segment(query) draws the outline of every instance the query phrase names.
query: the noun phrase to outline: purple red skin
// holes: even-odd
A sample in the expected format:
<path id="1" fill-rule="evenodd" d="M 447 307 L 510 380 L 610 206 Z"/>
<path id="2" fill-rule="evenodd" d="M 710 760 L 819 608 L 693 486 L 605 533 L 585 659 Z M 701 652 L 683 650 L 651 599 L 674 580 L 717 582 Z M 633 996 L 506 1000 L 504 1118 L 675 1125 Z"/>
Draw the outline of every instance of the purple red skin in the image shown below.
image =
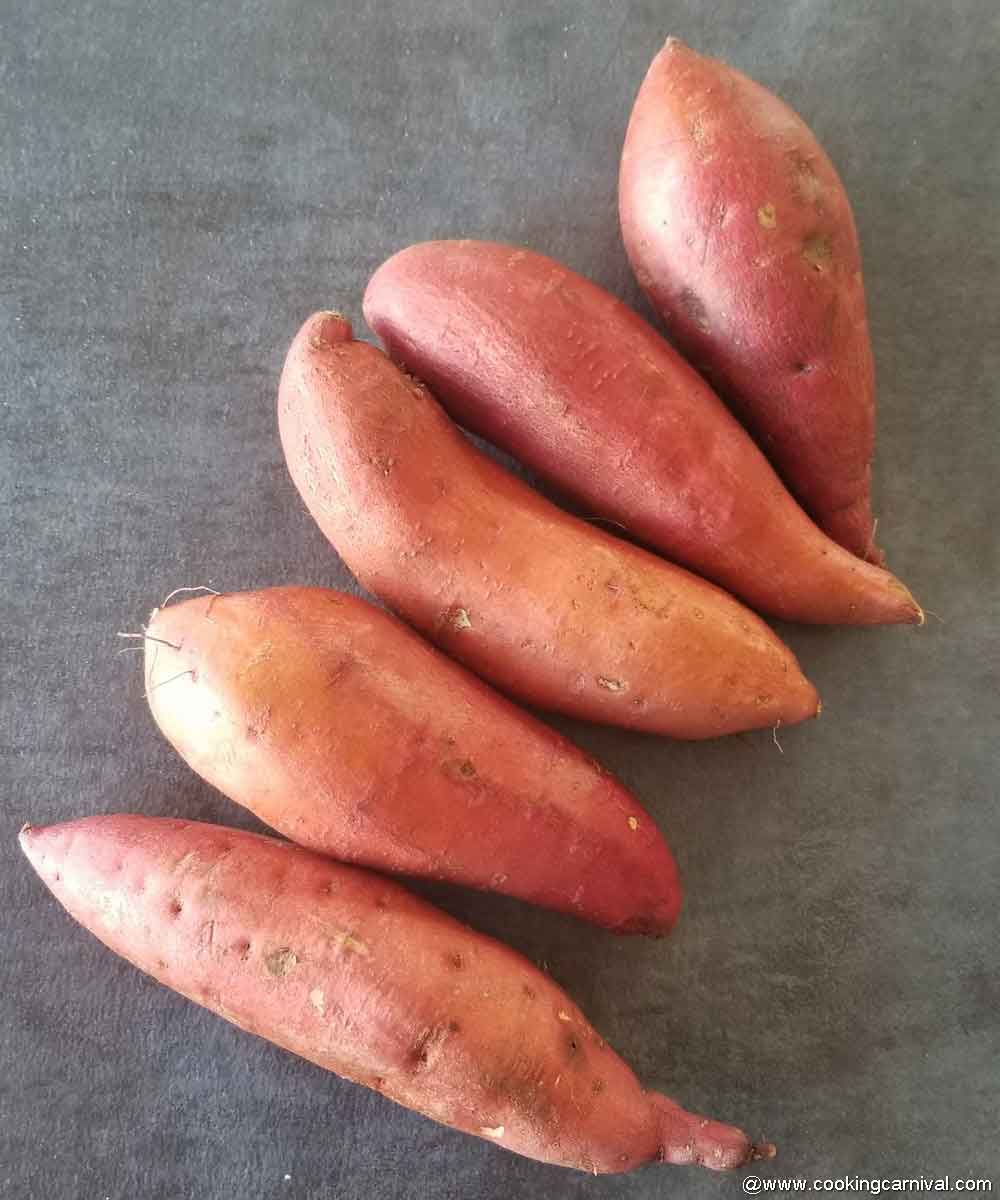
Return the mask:
<path id="1" fill-rule="evenodd" d="M 755 1147 L 741 1130 L 691 1115 L 661 1094 L 643 1091 L 631 1070 L 600 1038 L 566 994 L 533 965 L 509 948 L 464 926 L 387 879 L 272 839 L 213 825 L 127 814 L 94 817 L 21 832 L 21 846 L 37 873 L 71 915 L 109 947 L 157 980 L 238 1026 L 445 1124 L 538 1160 L 596 1173 L 622 1172 L 654 1160 L 729 1169 L 775 1153 L 771 1145 Z"/>
<path id="2" fill-rule="evenodd" d="M 793 723 L 817 715 L 819 699 L 791 653 L 762 621 L 721 589 L 566 514 L 470 444 L 423 386 L 402 373 L 379 349 L 352 339 L 351 326 L 340 314 L 320 313 L 307 320 L 289 349 L 279 391 L 279 425 L 289 471 L 314 518 L 360 581 L 439 646 L 509 694 L 527 703 L 581 718 L 689 739 Z"/>
<path id="3" fill-rule="evenodd" d="M 806 124 L 778 97 L 726 64 L 700 55 L 671 37 L 654 60 L 639 91 L 627 130 L 621 162 L 619 194 L 622 237 L 636 277 L 666 322 L 671 340 L 714 384 L 758 440 L 800 502 L 826 532 L 854 554 L 878 563 L 870 496 L 875 424 L 875 385 L 858 238 L 849 201 L 835 169 Z"/>
<path id="4" fill-rule="evenodd" d="M 652 820 L 622 784 L 555 731 L 525 713 L 387 614 L 362 600 L 322 588 L 285 587 L 191 599 L 156 610 L 146 628 L 146 694 L 158 726 L 192 768 L 220 790 L 300 845 L 370 867 L 503 893 L 577 916 L 620 933 L 667 934 L 681 909 L 681 891 L 674 859 Z"/>
<path id="5" fill-rule="evenodd" d="M 793 621 L 862 625 L 921 621 L 922 613 L 910 593 L 889 573 L 861 561 L 817 529 L 788 492 L 759 448 L 705 381 L 648 324 L 608 292 L 542 254 L 493 243 L 465 240 L 423 243 L 398 252 L 374 273 L 365 295 L 364 314 L 392 358 L 425 382 L 452 417 L 461 425 L 499 445 L 572 497 L 586 512 L 613 520 L 646 544 L 731 591 L 767 615 Z"/>

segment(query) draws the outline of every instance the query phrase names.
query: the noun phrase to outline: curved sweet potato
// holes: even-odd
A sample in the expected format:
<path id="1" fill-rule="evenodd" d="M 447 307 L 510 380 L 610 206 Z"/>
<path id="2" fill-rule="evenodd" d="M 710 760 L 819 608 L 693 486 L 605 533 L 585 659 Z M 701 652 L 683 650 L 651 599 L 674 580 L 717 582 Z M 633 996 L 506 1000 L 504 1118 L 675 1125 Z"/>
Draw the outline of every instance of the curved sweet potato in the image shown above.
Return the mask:
<path id="1" fill-rule="evenodd" d="M 874 437 L 874 376 L 857 235 L 848 199 L 834 168 L 806 124 L 775 95 L 727 65 L 701 56 L 672 37 L 654 60 L 638 93 L 622 152 L 619 193 L 621 226 L 627 252 L 640 284 L 666 319 L 671 339 L 714 382 L 775 463 L 796 496 L 829 535 L 857 555 L 882 561 L 873 545 L 870 487 Z"/>
<path id="2" fill-rule="evenodd" d="M 665 934 L 680 909 L 680 889 L 672 856 L 653 822 L 623 786 L 565 739 L 509 702 L 388 615 L 362 600 L 320 588 L 287 587 L 197 598 L 155 610 L 146 630 L 146 690 L 151 710 L 162 731 L 192 767 L 226 794 L 302 846 L 368 866 L 497 891 L 576 915 L 619 932 Z"/>
<path id="3" fill-rule="evenodd" d="M 652 1160 L 731 1168 L 772 1153 L 732 1127 L 694 1117 L 660 1094 L 644 1092 L 626 1064 L 602 1041 L 567 995 L 519 954 L 459 923 L 388 880 L 259 835 L 193 822 L 121 814 L 22 830 L 21 846 L 38 874 L 72 916 L 116 952 L 164 984 L 248 1031 L 436 1120 L 536 1159 L 589 1171 L 618 1173 Z"/>
<path id="4" fill-rule="evenodd" d="M 469 444 L 422 385 L 407 377 L 373 346 L 352 340 L 350 324 L 339 314 L 319 313 L 306 322 L 289 349 L 280 386 L 278 421 L 289 470 L 313 516 L 362 583 L 455 657 L 521 700 L 583 718 L 694 739 L 802 720 L 816 714 L 819 700 L 790 652 L 756 616 L 718 588 L 566 514 Z"/>
<path id="5" fill-rule="evenodd" d="M 540 253 L 467 239 L 412 245 L 380 266 L 365 294 L 364 313 L 393 358 L 422 379 L 457 422 L 505 448 L 597 514 L 611 518 L 668 557 L 715 581 L 767 614 L 789 620 L 860 625 L 919 621 L 922 613 L 907 590 L 888 573 L 862 562 L 822 533 L 791 497 L 757 446 L 707 384 L 646 322 L 601 288 Z"/>

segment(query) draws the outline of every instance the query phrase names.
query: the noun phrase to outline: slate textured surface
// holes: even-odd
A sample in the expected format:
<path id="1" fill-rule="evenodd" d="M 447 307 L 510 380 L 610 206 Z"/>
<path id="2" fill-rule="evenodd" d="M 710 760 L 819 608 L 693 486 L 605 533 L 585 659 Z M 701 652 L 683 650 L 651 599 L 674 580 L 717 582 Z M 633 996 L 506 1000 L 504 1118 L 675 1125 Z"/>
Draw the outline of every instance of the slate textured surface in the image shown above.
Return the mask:
<path id="1" fill-rule="evenodd" d="M 877 512 L 892 566 L 936 615 L 925 629 L 873 632 L 783 629 L 825 698 L 822 721 L 783 734 L 781 755 L 767 734 L 693 746 L 559 723 L 631 784 L 670 836 L 687 881 L 687 912 L 669 943 L 625 942 L 504 900 L 446 894 L 445 905 L 546 963 L 649 1084 L 780 1143 L 770 1176 L 996 1174 L 1000 1005 L 998 977 L 998 486 L 998 10 L 993 0 L 894 3 L 570 2 L 496 5 L 475 0 L 154 4 L 146 0 L 4 1 L 0 14 L 0 268 L 2 578 L 0 925 L 0 1195 L 25 1198 L 328 1197 L 719 1197 L 740 1194 L 740 1180 L 675 1169 L 601 1181 L 540 1166 L 440 1128 L 253 1039 L 152 984 L 70 923 L 15 850 L 17 826 L 124 808 L 252 825 L 251 819 L 198 781 L 159 738 L 143 705 L 137 662 L 115 640 L 175 585 L 206 583 L 226 590 L 289 581 L 352 586 L 298 501 L 283 466 L 273 414 L 276 379 L 289 337 L 312 308 L 336 304 L 357 320 L 367 275 L 389 253 L 416 239 L 463 234 L 523 243 L 553 254 L 643 308 L 620 246 L 615 216 L 616 159 L 635 88 L 667 32 L 731 61 L 790 99 L 817 131 L 848 183 L 862 234 L 880 387 Z"/>

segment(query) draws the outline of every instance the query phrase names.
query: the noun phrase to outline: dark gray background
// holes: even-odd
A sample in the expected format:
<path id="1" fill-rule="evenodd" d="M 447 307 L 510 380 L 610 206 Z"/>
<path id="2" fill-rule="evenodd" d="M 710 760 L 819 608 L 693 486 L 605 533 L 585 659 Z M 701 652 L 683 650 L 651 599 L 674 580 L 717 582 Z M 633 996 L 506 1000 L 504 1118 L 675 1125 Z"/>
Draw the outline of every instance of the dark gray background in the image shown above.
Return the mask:
<path id="1" fill-rule="evenodd" d="M 119 656 L 115 630 L 135 627 L 171 587 L 206 583 L 225 590 L 291 581 L 350 586 L 350 579 L 304 511 L 283 466 L 273 412 L 277 376 L 289 338 L 311 309 L 335 305 L 359 321 L 363 285 L 382 258 L 411 241 L 462 234 L 518 242 L 549 252 L 643 308 L 620 246 L 615 207 L 617 156 L 634 92 L 666 33 L 732 61 L 789 99 L 814 127 L 847 181 L 862 234 L 880 387 L 876 506 L 891 564 L 934 614 L 926 628 L 868 632 L 782 628 L 824 697 L 823 720 L 783 733 L 781 755 L 767 733 L 694 746 L 557 722 L 632 784 L 670 837 L 686 881 L 688 905 L 675 937 L 664 943 L 617 939 L 510 901 L 448 893 L 445 905 L 548 964 L 647 1083 L 781 1145 L 770 1176 L 996 1174 L 1000 1000 L 997 970 L 998 503 L 998 11 L 995 1 L 726 3 L 361 3 L 6 0 L 0 18 L 0 274 L 2 359 L 3 679 L 0 714 L 4 820 L 0 851 L 0 1193 L 14 1197 L 567 1197 L 738 1196 L 740 1181 L 678 1168 L 601 1181 L 532 1163 L 434 1125 L 230 1027 L 140 976 L 69 922 L 15 849 L 18 825 L 122 808 L 252 825 L 252 819 L 197 780 L 156 733 L 143 701 L 136 656 Z"/>

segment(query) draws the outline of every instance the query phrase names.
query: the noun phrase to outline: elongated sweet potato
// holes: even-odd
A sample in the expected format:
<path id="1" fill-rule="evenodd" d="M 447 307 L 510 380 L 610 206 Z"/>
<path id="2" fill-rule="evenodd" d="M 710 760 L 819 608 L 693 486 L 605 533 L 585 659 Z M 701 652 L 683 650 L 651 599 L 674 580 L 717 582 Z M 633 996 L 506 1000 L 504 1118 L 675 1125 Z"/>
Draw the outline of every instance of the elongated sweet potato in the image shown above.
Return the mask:
<path id="1" fill-rule="evenodd" d="M 280 386 L 279 423 L 289 470 L 313 516 L 361 582 L 454 656 L 523 701 L 576 716 L 691 739 L 803 720 L 817 713 L 818 699 L 790 652 L 756 616 L 718 588 L 564 513 L 468 443 L 424 387 L 403 374 L 380 350 L 352 339 L 350 324 L 338 314 L 320 313 L 306 321 L 289 350 Z"/>
<path id="2" fill-rule="evenodd" d="M 441 241 L 412 246 L 389 259 L 372 277 L 365 296 L 365 315 L 393 358 L 422 379 L 457 422 L 502 446 L 598 515 L 614 519 L 644 541 L 773 616 L 806 622 L 867 624 L 920 621 L 922 613 L 907 590 L 888 573 L 862 562 L 822 533 L 791 497 L 758 447 L 701 377 L 644 321 L 609 293 L 542 254 L 478 241 Z"/>
<path id="3" fill-rule="evenodd" d="M 680 910 L 680 890 L 673 858 L 653 822 L 624 787 L 563 737 L 523 712 L 388 615 L 362 600 L 320 588 L 289 587 L 192 599 L 154 611 L 146 632 L 146 692 L 159 727 L 191 766 L 215 786 L 301 845 L 368 866 L 498 891 L 578 916 L 620 932 L 667 933 Z"/>
<path id="4" fill-rule="evenodd" d="M 730 1169 L 774 1152 L 771 1146 L 756 1149 L 740 1130 L 693 1116 L 662 1095 L 643 1091 L 627 1065 L 603 1042 L 565 993 L 519 954 L 470 929 L 379 876 L 258 835 L 187 821 L 117 814 L 22 830 L 21 845 L 36 871 L 68 912 L 112 949 L 161 982 L 251 1032 L 443 1123 L 544 1161 L 596 1172 L 620 1172 L 650 1161 L 696 1163 Z"/>
<path id="5" fill-rule="evenodd" d="M 625 140 L 620 171 L 620 217 L 625 246 L 639 282 L 666 319 L 671 337 L 689 359 L 713 381 L 760 442 L 800 501 L 829 535 L 857 555 L 881 561 L 874 549 L 870 489 L 874 436 L 874 376 L 857 233 L 847 196 L 834 168 L 806 124 L 774 94 L 727 65 L 700 55 L 672 37 L 654 60 L 638 93 Z"/>

